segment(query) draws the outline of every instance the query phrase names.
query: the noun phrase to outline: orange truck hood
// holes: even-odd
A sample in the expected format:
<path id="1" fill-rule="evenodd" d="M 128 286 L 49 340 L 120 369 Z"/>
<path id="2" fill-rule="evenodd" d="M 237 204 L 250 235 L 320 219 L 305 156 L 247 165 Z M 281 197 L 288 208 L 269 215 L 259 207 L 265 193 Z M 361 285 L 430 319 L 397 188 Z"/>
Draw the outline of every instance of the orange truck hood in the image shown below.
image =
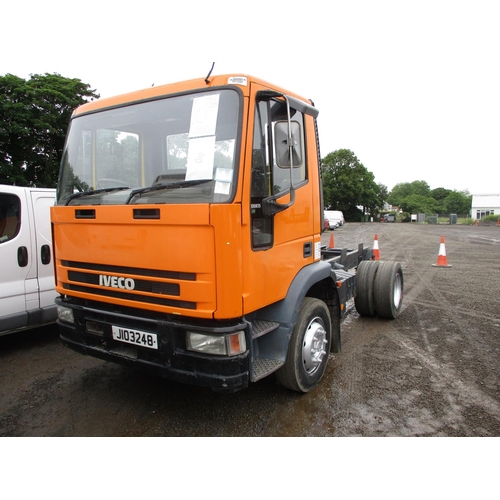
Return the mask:
<path id="1" fill-rule="evenodd" d="M 216 248 L 216 229 L 210 222 L 210 205 L 170 205 L 82 206 L 52 207 L 51 213 L 55 245 L 54 251 L 56 262 L 56 289 L 59 293 L 82 298 L 172 314 L 204 318 L 216 318 L 217 304 Z M 241 311 L 241 298 L 234 301 L 224 316 L 237 316 Z"/>

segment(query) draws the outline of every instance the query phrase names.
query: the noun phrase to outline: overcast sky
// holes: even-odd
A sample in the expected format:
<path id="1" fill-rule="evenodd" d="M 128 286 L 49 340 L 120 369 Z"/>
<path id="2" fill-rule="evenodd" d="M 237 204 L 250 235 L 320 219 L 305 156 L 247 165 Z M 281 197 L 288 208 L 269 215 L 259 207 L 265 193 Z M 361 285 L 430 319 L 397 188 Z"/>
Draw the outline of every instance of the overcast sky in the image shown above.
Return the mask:
<path id="1" fill-rule="evenodd" d="M 26 79 L 32 74 L 56 73 L 88 83 L 103 97 L 156 85 L 206 76 L 215 60 L 214 74 L 243 73 L 255 75 L 313 100 L 319 109 L 319 125 L 322 156 L 341 148 L 351 149 L 365 167 L 375 175 L 375 180 L 391 189 L 396 183 L 424 180 L 433 188 L 441 187 L 478 193 L 500 193 L 500 2 L 492 0 L 454 1 L 309 0 L 304 2 L 268 1 L 239 2 L 219 0 L 197 2 L 88 0 L 82 3 L 48 0 L 5 1 L 1 8 L 0 49 L 0 76 L 10 73 Z"/>

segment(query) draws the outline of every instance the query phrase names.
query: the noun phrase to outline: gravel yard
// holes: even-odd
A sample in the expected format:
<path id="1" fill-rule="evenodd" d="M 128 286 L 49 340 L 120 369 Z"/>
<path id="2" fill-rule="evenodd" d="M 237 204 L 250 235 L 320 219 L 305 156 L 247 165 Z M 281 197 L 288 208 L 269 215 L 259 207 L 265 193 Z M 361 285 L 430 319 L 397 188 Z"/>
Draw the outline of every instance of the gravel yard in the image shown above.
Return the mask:
<path id="1" fill-rule="evenodd" d="M 359 241 L 370 247 L 378 234 L 381 259 L 400 261 L 404 272 L 403 311 L 398 319 L 392 321 L 361 317 L 352 309 L 343 322 L 343 353 L 331 355 L 324 379 L 312 393 L 301 395 L 283 389 L 270 377 L 232 395 L 217 394 L 205 389 L 177 384 L 120 366 L 80 355 L 61 346 L 55 326 L 0 338 L 0 436 L 402 436 L 500 436 L 500 227 L 438 226 L 407 224 L 348 224 L 334 231 L 322 234 L 325 245 L 334 236 L 336 247 L 356 247 Z M 449 268 L 436 267 L 441 236 L 445 237 Z"/>

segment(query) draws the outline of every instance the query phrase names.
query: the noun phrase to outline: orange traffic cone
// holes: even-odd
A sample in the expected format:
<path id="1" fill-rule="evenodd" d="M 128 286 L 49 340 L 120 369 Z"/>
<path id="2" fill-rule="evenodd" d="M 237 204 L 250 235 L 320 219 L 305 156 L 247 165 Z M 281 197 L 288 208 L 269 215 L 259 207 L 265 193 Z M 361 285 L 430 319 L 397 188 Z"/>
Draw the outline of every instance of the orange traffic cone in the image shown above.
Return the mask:
<path id="1" fill-rule="evenodd" d="M 437 263 L 432 265 L 435 267 L 450 267 L 452 266 L 448 264 L 446 255 L 445 242 L 444 235 L 443 237 L 442 235 L 441 240 L 437 262 Z"/>
<path id="2" fill-rule="evenodd" d="M 334 241 L 334 236 L 332 232 L 330 236 L 329 248 L 335 248 Z"/>
<path id="3" fill-rule="evenodd" d="M 498 218 L 497 221 L 496 226 L 500 226 L 500 218 Z"/>
<path id="4" fill-rule="evenodd" d="M 378 241 L 378 235 L 376 234 L 375 236 L 373 248 L 373 253 L 374 257 L 373 260 L 380 260 L 380 253 Z"/>

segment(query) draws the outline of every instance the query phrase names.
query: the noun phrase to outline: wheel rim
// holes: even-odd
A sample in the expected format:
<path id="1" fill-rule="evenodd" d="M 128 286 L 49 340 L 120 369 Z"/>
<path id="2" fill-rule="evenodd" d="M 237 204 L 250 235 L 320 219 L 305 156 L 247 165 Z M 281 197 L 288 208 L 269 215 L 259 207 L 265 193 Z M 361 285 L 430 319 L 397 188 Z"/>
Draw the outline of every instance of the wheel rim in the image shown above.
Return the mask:
<path id="1" fill-rule="evenodd" d="M 399 272 L 395 277 L 393 291 L 393 297 L 394 305 L 397 309 L 398 308 L 400 304 L 402 295 L 402 282 L 401 275 Z"/>
<path id="2" fill-rule="evenodd" d="M 309 323 L 304 336 L 302 351 L 302 360 L 305 371 L 310 375 L 317 371 L 321 365 L 324 358 L 327 353 L 325 349 L 327 342 L 327 333 L 323 322 L 320 317 L 316 317 Z"/>

